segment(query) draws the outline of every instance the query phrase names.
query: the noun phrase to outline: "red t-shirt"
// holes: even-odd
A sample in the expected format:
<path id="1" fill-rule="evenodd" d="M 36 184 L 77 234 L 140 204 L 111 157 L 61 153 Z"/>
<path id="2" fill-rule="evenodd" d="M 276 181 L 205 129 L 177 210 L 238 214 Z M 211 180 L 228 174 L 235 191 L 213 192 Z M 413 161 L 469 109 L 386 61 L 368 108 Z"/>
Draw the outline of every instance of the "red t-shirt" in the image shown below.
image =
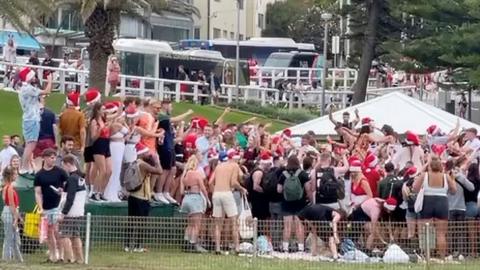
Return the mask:
<path id="1" fill-rule="evenodd" d="M 378 197 L 378 183 L 381 179 L 381 176 L 377 168 L 373 168 L 373 169 L 368 168 L 363 170 L 363 173 L 367 180 L 371 189 L 373 197 Z"/>

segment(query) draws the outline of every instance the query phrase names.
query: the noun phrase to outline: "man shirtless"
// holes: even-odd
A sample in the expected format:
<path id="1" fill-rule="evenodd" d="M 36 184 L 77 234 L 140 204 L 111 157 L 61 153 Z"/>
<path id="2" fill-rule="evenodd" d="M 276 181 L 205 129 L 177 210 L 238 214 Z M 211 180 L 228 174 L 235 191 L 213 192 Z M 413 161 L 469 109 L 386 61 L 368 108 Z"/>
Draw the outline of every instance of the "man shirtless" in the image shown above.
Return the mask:
<path id="1" fill-rule="evenodd" d="M 222 163 L 217 166 L 210 181 L 210 185 L 213 186 L 213 193 L 212 197 L 213 211 L 212 215 L 215 219 L 215 239 L 216 253 L 221 254 L 220 244 L 221 238 L 221 228 L 223 223 L 223 219 L 226 215 L 231 225 L 235 250 L 237 253 L 239 248 L 239 241 L 237 219 L 238 212 L 234 197 L 232 190 L 234 189 L 239 190 L 242 194 L 246 194 L 247 190 L 240 185 L 239 180 L 241 176 L 241 170 L 233 153 L 228 156 L 228 161 Z"/>

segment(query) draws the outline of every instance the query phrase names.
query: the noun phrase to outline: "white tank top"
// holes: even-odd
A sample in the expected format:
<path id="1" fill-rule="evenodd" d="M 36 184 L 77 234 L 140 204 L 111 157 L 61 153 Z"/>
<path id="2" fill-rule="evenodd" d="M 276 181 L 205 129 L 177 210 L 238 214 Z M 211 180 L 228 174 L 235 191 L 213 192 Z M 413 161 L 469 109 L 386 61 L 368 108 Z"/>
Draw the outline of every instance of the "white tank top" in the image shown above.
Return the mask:
<path id="1" fill-rule="evenodd" d="M 424 191 L 424 195 L 427 196 L 442 196 L 447 197 L 448 195 L 448 183 L 446 174 L 443 174 L 444 184 L 443 182 L 443 187 L 438 188 L 429 186 L 428 179 L 429 181 L 429 173 L 426 173 L 424 179 L 423 185 Z"/>

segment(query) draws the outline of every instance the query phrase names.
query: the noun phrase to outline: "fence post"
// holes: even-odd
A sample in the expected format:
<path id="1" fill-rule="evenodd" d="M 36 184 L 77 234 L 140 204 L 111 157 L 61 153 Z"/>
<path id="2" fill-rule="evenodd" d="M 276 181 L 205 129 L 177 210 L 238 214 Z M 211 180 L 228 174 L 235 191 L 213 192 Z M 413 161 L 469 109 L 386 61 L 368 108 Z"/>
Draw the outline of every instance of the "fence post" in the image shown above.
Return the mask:
<path id="1" fill-rule="evenodd" d="M 193 102 L 196 104 L 198 104 L 199 96 L 198 97 L 199 93 L 198 84 L 195 84 L 193 87 Z"/>
<path id="2" fill-rule="evenodd" d="M 178 83 L 175 83 L 175 102 L 178 103 L 179 103 L 181 99 L 180 94 L 181 96 L 180 87 L 180 83 L 176 82 Z"/>
<path id="3" fill-rule="evenodd" d="M 259 90 L 261 91 L 261 105 L 264 106 L 265 106 L 266 102 L 266 90 L 264 89 Z"/>
<path id="4" fill-rule="evenodd" d="M 274 92 L 275 101 L 275 105 L 278 105 L 279 103 L 279 99 L 280 97 L 279 96 L 280 94 L 278 90 Z"/>
<path id="5" fill-rule="evenodd" d="M 87 213 L 86 226 L 85 252 L 85 259 L 84 263 L 87 264 L 89 263 L 89 253 L 90 249 L 91 231 L 91 213 Z"/>
<path id="6" fill-rule="evenodd" d="M 293 108 L 294 102 L 293 98 L 294 100 L 294 96 L 293 91 L 289 91 L 289 110 L 292 110 Z"/>
<path id="7" fill-rule="evenodd" d="M 143 99 L 145 96 L 145 79 L 143 78 L 141 79 L 140 80 L 140 97 Z"/>
<path id="8" fill-rule="evenodd" d="M 124 96 L 126 95 L 126 78 L 123 76 L 121 76 L 120 83 L 120 87 L 121 95 Z"/>
<path id="9" fill-rule="evenodd" d="M 430 240 L 431 242 L 430 235 L 430 223 L 426 223 L 425 226 L 425 231 L 426 237 L 425 235 L 426 256 L 426 269 L 429 270 L 430 268 Z"/>
<path id="10" fill-rule="evenodd" d="M 227 87 L 227 103 L 230 104 L 232 103 L 232 89 L 231 87 Z"/>
<path id="11" fill-rule="evenodd" d="M 66 89 L 65 80 L 65 72 L 66 74 L 65 70 L 61 70 L 60 73 L 60 89 L 61 93 L 65 94 Z"/>
<path id="12" fill-rule="evenodd" d="M 163 80 L 159 82 L 158 93 L 158 100 L 162 101 L 164 97 L 164 82 Z"/>
<path id="13" fill-rule="evenodd" d="M 247 89 L 246 87 L 244 90 L 244 103 L 246 104 L 248 99 L 249 91 L 248 87 Z M 240 91 L 240 89 L 236 90 L 239 91 Z"/>
<path id="14" fill-rule="evenodd" d="M 257 257 L 258 249 L 257 241 L 258 239 L 258 219 L 256 218 L 254 218 L 254 226 L 253 241 L 253 245 L 254 251 L 253 256 L 254 258 Z"/>

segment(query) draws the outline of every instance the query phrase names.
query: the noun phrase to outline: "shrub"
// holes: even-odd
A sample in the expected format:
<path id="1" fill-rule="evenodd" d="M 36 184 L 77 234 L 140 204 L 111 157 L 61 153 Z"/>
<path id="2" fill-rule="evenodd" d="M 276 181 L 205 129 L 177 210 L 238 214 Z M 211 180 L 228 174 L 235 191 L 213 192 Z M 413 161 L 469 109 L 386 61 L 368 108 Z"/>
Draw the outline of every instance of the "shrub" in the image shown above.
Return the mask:
<path id="1" fill-rule="evenodd" d="M 269 105 L 262 106 L 260 102 L 250 100 L 246 103 L 240 102 L 235 102 L 228 104 L 222 104 L 222 106 L 228 106 L 239 110 L 261 115 L 269 118 L 281 120 L 293 123 L 301 123 L 313 119 L 318 116 L 314 115 L 307 109 L 294 109 L 290 110 Z"/>

